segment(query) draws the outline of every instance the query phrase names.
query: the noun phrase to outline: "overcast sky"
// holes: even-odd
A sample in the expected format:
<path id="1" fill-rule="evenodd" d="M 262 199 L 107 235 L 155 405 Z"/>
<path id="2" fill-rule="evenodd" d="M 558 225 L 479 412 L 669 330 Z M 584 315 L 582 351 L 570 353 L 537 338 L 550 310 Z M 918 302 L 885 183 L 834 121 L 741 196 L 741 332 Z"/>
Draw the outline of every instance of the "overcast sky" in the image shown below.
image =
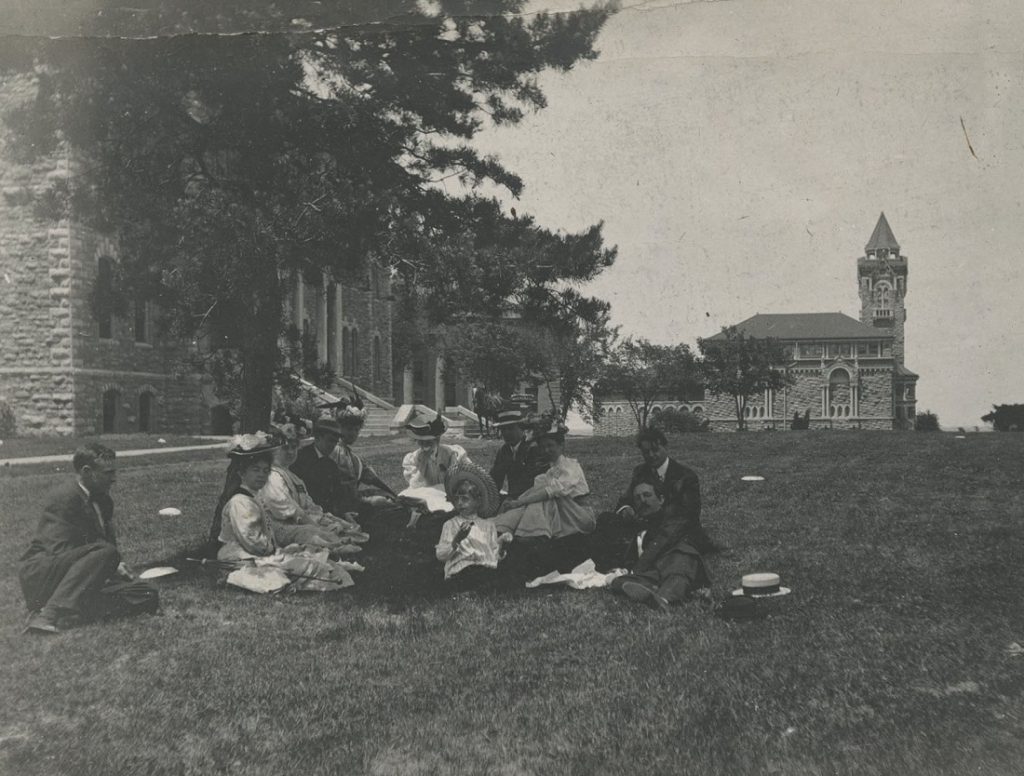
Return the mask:
<path id="1" fill-rule="evenodd" d="M 564 75 L 545 75 L 542 84 L 551 104 L 515 128 L 488 131 L 478 143 L 523 176 L 528 187 L 516 209 L 533 213 L 544 225 L 575 230 L 603 219 L 607 241 L 619 247 L 618 263 L 589 289 L 613 304 L 613 318 L 625 332 L 665 343 L 693 341 L 759 312 L 842 312 L 858 317 L 856 263 L 883 209 L 909 262 L 906 365 L 920 374 L 918 408 L 936 411 L 944 425 L 975 426 L 993 402 L 1024 402 L 1024 296 L 1022 192 L 1024 188 L 1024 4 L 1017 0 L 857 0 L 721 0 L 717 2 L 649 2 L 629 7 L 628 0 L 599 37 L 600 58 Z M 573 7 L 550 0 L 545 8 Z"/>

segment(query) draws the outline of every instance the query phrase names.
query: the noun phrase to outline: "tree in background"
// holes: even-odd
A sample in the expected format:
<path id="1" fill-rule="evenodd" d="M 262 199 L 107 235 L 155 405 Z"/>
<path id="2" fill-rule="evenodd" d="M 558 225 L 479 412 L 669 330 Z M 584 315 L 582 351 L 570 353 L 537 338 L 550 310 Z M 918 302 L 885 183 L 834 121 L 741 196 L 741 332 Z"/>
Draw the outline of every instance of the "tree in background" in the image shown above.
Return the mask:
<path id="1" fill-rule="evenodd" d="M 493 158 L 480 156 L 468 143 L 486 123 L 510 125 L 546 104 L 537 79 L 542 70 L 569 71 L 576 62 L 595 58 L 594 40 L 611 12 L 608 6 L 556 14 L 522 14 L 525 0 L 399 0 L 293 4 L 284 12 L 278 3 L 197 3 L 190 0 L 162 0 L 127 9 L 107 8 L 75 18 L 80 38 L 7 38 L 0 54 L 0 72 L 26 74 L 38 91 L 4 116 L 19 143 L 13 148 L 23 161 L 70 146 L 76 171 L 41 197 L 41 208 L 49 218 L 71 217 L 117 240 L 124 296 L 158 301 L 170 333 L 187 341 L 203 341 L 239 383 L 242 431 L 262 427 L 270 416 L 272 389 L 283 360 L 277 344 L 285 328 L 284 299 L 295 278 L 305 273 L 344 280 L 365 274 L 374 261 L 409 279 L 408 287 L 433 276 L 422 292 L 428 308 L 452 272 L 476 267 L 440 267 L 437 254 L 422 247 L 458 240 L 471 231 L 477 248 L 482 235 L 506 220 L 477 218 L 495 206 L 468 193 L 483 185 L 498 185 L 517 197 L 523 182 Z M 537 265 L 531 276 L 547 289 L 558 279 Z M 460 193 L 451 196 L 440 186 L 445 179 L 458 179 Z M 572 251 L 573 237 L 553 240 L 553 250 Z M 174 34 L 256 31 L 274 34 Z M 600 240 L 599 227 L 579 238 Z"/>
<path id="2" fill-rule="evenodd" d="M 939 418 L 936 413 L 927 410 L 917 414 L 915 418 L 915 431 L 936 432 L 940 430 Z"/>
<path id="3" fill-rule="evenodd" d="M 993 405 L 993 411 L 981 417 L 983 421 L 992 425 L 995 431 L 1024 431 L 1024 404 L 1005 404 L 1003 405 Z"/>
<path id="4" fill-rule="evenodd" d="M 651 417 L 651 409 L 656 402 L 670 400 L 679 401 L 694 397 L 700 393 L 701 385 L 695 358 L 687 345 L 681 344 L 672 346 L 656 345 L 645 339 L 627 338 L 618 344 L 611 352 L 603 374 L 594 387 L 598 411 L 601 403 L 613 396 L 621 396 L 629 404 L 640 430 L 648 427 Z"/>
<path id="5" fill-rule="evenodd" d="M 609 321 L 609 304 L 581 293 L 578 286 L 595 278 L 615 261 L 616 249 L 604 247 L 601 223 L 577 233 L 555 232 L 539 227 L 530 216 L 505 215 L 495 200 L 465 199 L 451 212 L 459 221 L 427 232 L 414 248 L 404 246 L 401 253 L 418 256 L 399 264 L 393 288 L 397 298 L 394 343 L 397 363 L 409 362 L 415 353 L 429 347 L 444 352 L 446 368 L 454 369 L 466 380 L 487 391 L 500 391 L 507 397 L 522 380 L 550 389 L 556 382 L 562 387 L 559 408 L 564 414 L 574 403 L 587 413 L 590 391 L 614 333 Z"/>
<path id="6" fill-rule="evenodd" d="M 723 327 L 720 338 L 698 338 L 698 345 L 701 355 L 699 371 L 707 391 L 711 393 L 733 396 L 739 430 L 745 430 L 744 413 L 748 399 L 769 390 L 780 390 L 791 382 L 790 376 L 777 367 L 787 361 L 785 349 L 779 342 L 771 338 L 760 339 L 749 337 L 735 326 Z"/>

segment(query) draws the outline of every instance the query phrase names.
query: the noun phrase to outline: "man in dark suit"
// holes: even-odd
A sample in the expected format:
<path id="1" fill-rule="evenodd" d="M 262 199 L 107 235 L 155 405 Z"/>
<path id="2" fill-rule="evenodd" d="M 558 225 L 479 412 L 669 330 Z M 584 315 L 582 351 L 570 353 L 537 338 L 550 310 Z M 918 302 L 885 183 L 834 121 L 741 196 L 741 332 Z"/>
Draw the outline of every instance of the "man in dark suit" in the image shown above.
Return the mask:
<path id="1" fill-rule="evenodd" d="M 72 459 L 76 478 L 57 489 L 48 499 L 34 539 L 21 559 L 19 578 L 30 613 L 26 631 L 47 634 L 60 632 L 62 622 L 105 615 L 155 612 L 158 607 L 158 592 L 143 582 L 110 581 L 116 574 L 124 580 L 132 579 L 117 550 L 113 518 L 113 502 L 108 492 L 116 480 L 115 453 L 102 445 L 90 444 L 78 449 Z"/>
<path id="2" fill-rule="evenodd" d="M 701 500 L 699 479 L 696 473 L 668 456 L 667 439 L 662 431 L 656 428 L 645 428 L 638 434 L 636 442 L 643 461 L 633 469 L 629 485 L 617 503 L 614 513 L 605 513 L 599 516 L 597 529 L 593 535 L 592 543 L 595 559 L 603 567 L 622 566 L 625 560 L 623 553 L 640 526 L 633 504 L 633 492 L 640 482 L 656 482 L 664 495 L 663 509 L 684 523 L 694 545 L 702 553 L 706 554 L 722 550 L 705 532 L 701 522 Z"/>
<path id="3" fill-rule="evenodd" d="M 703 539 L 699 533 L 695 533 L 693 523 L 682 516 L 679 512 L 667 509 L 662 484 L 655 479 L 637 482 L 633 489 L 634 516 L 643 528 L 641 552 L 631 548 L 630 554 L 636 561 L 630 564 L 631 572 L 614 580 L 611 584 L 612 591 L 621 593 L 635 601 L 646 603 L 653 608 L 666 611 L 670 605 L 681 603 L 697 588 L 709 586 L 710 581 L 700 553 L 694 545 Z"/>
<path id="4" fill-rule="evenodd" d="M 340 516 L 353 509 L 355 495 L 353 487 L 343 487 L 341 471 L 332 456 L 341 438 L 340 424 L 335 419 L 324 418 L 315 420 L 313 429 L 314 442 L 300 450 L 290 469 L 302 479 L 312 500 L 327 512 Z"/>
<path id="5" fill-rule="evenodd" d="M 499 428 L 504 443 L 498 451 L 490 472 L 492 478 L 500 490 L 507 481 L 505 488 L 509 499 L 516 499 L 524 492 L 533 486 L 535 477 L 547 470 L 547 464 L 542 458 L 536 444 L 532 441 L 525 439 L 522 411 L 518 409 L 507 409 L 499 412 L 494 427 Z"/>

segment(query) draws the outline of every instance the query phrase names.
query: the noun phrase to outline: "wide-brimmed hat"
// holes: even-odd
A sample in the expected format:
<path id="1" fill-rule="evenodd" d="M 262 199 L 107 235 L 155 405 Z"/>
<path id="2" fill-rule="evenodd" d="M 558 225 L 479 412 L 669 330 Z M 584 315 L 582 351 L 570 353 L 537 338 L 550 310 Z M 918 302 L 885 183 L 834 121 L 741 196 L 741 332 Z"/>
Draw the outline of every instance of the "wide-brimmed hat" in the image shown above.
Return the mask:
<path id="1" fill-rule="evenodd" d="M 791 593 L 790 588 L 781 586 L 781 577 L 775 573 L 754 573 L 742 576 L 741 587 L 732 592 L 733 597 L 743 595 L 754 598 L 763 598 L 781 596 Z"/>
<path id="2" fill-rule="evenodd" d="M 480 502 L 478 506 L 478 515 L 485 518 L 493 516 L 497 511 L 500 501 L 500 496 L 497 485 L 486 469 L 467 459 L 463 459 L 448 470 L 445 479 L 445 488 L 449 502 L 454 503 L 455 494 L 463 483 L 468 482 L 474 484 L 480 495 Z"/>
<path id="3" fill-rule="evenodd" d="M 418 418 L 411 421 L 405 427 L 414 440 L 431 440 L 436 439 L 443 435 L 447 428 L 446 424 L 440 415 L 436 415 L 432 420 L 428 421 L 422 418 Z"/>
<path id="4" fill-rule="evenodd" d="M 342 432 L 340 423 L 334 417 L 320 417 L 315 420 L 313 426 L 313 432 L 314 436 L 321 432 L 328 432 L 340 436 Z"/>
<path id="5" fill-rule="evenodd" d="M 553 413 L 544 413 L 531 419 L 531 426 L 533 430 L 532 438 L 538 441 L 546 437 L 554 438 L 561 442 L 568 433 L 568 428 L 559 416 Z"/>
<path id="6" fill-rule="evenodd" d="M 495 422 L 491 423 L 493 427 L 498 428 L 525 424 L 525 419 L 521 408 L 507 408 L 499 411 L 496 416 Z"/>
<path id="7" fill-rule="evenodd" d="M 283 445 L 283 438 L 275 434 L 269 434 L 263 431 L 257 431 L 250 434 L 237 435 L 230 441 L 227 452 L 228 456 L 235 458 L 244 458 L 273 451 Z"/>
<path id="8" fill-rule="evenodd" d="M 352 423 L 361 424 L 366 420 L 366 412 L 362 401 L 356 394 L 350 398 L 346 397 L 342 397 L 335 401 L 317 405 L 317 409 L 333 411 L 334 417 L 339 423 L 354 424 Z"/>

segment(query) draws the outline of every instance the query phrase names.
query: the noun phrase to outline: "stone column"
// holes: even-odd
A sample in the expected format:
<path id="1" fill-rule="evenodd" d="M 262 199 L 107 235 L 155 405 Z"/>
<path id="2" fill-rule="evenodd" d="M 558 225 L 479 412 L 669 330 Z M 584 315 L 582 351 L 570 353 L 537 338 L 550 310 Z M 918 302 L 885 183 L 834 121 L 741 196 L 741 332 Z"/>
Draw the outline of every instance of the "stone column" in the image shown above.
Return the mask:
<path id="1" fill-rule="evenodd" d="M 412 404 L 414 399 L 414 391 L 413 368 L 410 364 L 406 364 L 403 370 L 402 397 L 402 404 Z"/>
<path id="2" fill-rule="evenodd" d="M 445 404 L 444 360 L 443 354 L 439 351 L 435 359 L 434 382 L 434 396 L 437 411 L 443 411 Z"/>

